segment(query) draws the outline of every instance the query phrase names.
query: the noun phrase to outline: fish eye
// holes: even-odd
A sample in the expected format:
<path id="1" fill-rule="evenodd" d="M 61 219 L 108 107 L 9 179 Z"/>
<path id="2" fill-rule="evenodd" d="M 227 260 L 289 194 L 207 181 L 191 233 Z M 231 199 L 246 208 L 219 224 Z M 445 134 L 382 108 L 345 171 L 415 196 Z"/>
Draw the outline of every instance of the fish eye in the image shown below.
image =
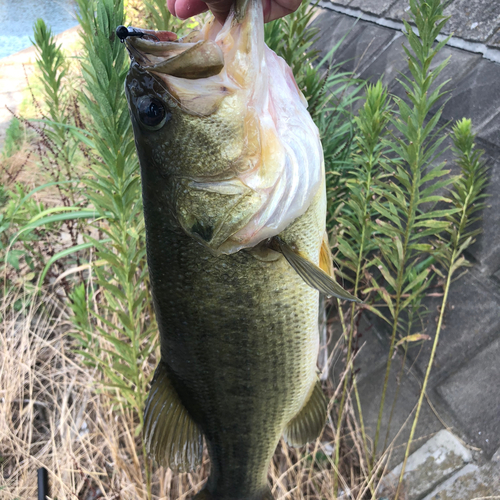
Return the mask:
<path id="1" fill-rule="evenodd" d="M 158 98 L 147 96 L 142 96 L 137 103 L 137 109 L 140 120 L 145 127 L 146 128 L 152 130 L 159 130 L 168 121 L 169 121 L 172 115 L 167 109 L 164 103 Z"/>

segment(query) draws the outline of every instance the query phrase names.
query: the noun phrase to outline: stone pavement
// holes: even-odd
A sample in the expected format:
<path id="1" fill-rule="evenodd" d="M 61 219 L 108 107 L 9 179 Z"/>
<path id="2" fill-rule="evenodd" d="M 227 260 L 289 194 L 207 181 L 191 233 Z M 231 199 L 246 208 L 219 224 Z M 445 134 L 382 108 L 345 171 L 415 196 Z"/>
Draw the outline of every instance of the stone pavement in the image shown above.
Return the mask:
<path id="1" fill-rule="evenodd" d="M 444 33 L 448 34 L 452 33 L 456 36 L 468 41 L 485 43 L 493 47 L 500 47 L 500 10 L 498 2 L 494 0 L 444 0 L 445 6 L 444 14 L 452 17 L 445 28 Z M 372 14 L 386 19 L 399 21 L 409 19 L 409 0 L 333 0 L 332 5 Z"/>
<path id="2" fill-rule="evenodd" d="M 403 499 L 409 500 L 471 500 L 500 498 L 496 494 L 500 493 L 500 463 L 495 460 L 482 465 L 472 464 L 472 454 L 453 434 L 446 430 L 442 430 L 409 457 L 404 475 Z M 394 496 L 401 471 L 401 463 L 384 477 L 378 488 L 378 494 L 386 498 Z"/>
<path id="3" fill-rule="evenodd" d="M 459 471 L 461 476 L 442 476 L 441 491 L 423 491 L 407 498 L 433 500 L 458 499 L 469 500 L 487 495 L 469 493 L 474 489 L 500 495 L 496 473 L 500 474 L 500 466 L 488 461 L 500 446 L 500 3 L 496 0 L 455 0 L 447 2 L 445 13 L 452 17 L 446 29 L 455 35 L 433 64 L 437 65 L 445 58 L 451 55 L 451 62 L 440 77 L 441 81 L 451 79 L 444 88 L 452 93 L 444 109 L 442 125 L 465 116 L 470 118 L 478 135 L 476 144 L 486 152 L 485 159 L 489 167 L 488 206 L 484 211 L 482 223 L 483 231 L 466 255 L 473 265 L 466 275 L 452 284 L 444 326 L 419 422 L 414 450 L 422 446 L 429 438 L 445 428 L 452 431 L 472 453 L 472 463 Z M 406 57 L 402 48 L 403 37 L 401 19 L 408 15 L 408 0 L 326 0 L 320 2 L 321 10 L 313 22 L 320 30 L 320 39 L 317 47 L 324 54 L 344 38 L 334 57 L 334 63 L 340 63 L 340 70 L 353 71 L 355 76 L 374 82 L 381 78 L 393 94 L 404 96 L 404 91 L 396 80 L 401 72 L 407 74 Z M 406 364 L 399 354 L 394 359 L 380 441 L 395 444 L 389 467 L 395 467 L 402 459 L 410 424 L 404 425 L 415 406 L 429 357 L 432 341 L 427 341 L 422 345 L 410 347 Z M 355 361 L 365 424 L 370 435 L 374 435 L 389 343 L 390 331 L 375 318 L 366 315 L 360 320 L 358 346 L 363 345 Z M 429 314 L 426 320 L 425 333 L 434 336 L 440 298 L 430 298 L 426 303 Z M 398 398 L 390 430 L 386 433 L 392 401 L 397 393 Z M 444 155 L 453 171 L 457 171 L 449 152 Z M 466 493 L 465 498 L 456 492 L 460 484 Z"/>

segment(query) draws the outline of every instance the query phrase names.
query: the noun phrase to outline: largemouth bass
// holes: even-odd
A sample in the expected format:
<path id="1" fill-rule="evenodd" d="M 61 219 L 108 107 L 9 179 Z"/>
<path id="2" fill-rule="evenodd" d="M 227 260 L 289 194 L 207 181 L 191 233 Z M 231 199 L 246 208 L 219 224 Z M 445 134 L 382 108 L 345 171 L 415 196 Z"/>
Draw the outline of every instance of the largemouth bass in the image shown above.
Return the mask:
<path id="1" fill-rule="evenodd" d="M 144 431 L 147 448 L 158 463 L 180 471 L 189 470 L 201 462 L 204 436 L 211 462 L 210 478 L 196 499 L 243 500 L 273 498 L 267 484 L 268 465 L 282 434 L 290 445 L 299 446 L 317 438 L 325 426 L 327 404 L 317 377 L 319 291 L 351 300 L 355 299 L 332 280 L 331 256 L 325 236 L 326 201 L 323 158 L 319 133 L 306 109 L 307 104 L 285 62 L 265 46 L 262 6 L 259 0 L 238 0 L 223 27 L 212 19 L 202 29 L 179 40 L 170 32 L 124 31 L 132 62 L 125 85 L 141 168 L 148 261 L 153 297 L 161 338 L 161 357 L 146 404 Z"/>

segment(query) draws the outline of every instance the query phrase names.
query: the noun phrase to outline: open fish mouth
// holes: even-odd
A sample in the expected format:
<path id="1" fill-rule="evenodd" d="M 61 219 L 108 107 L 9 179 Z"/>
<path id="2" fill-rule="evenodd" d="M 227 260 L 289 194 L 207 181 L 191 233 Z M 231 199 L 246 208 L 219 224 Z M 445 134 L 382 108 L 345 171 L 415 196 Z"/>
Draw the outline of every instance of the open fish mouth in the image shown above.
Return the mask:
<path id="1" fill-rule="evenodd" d="M 176 178 L 176 191 L 171 201 L 179 223 L 184 230 L 216 254 L 232 254 L 244 249 L 250 249 L 280 233 L 307 210 L 323 185 L 324 167 L 321 143 L 318 130 L 307 111 L 307 102 L 297 86 L 290 68 L 287 63 L 265 45 L 262 2 L 258 0 L 236 0 L 223 26 L 213 18 L 198 29 L 179 39 L 174 33 L 121 27 L 117 34 L 126 44 L 132 60 L 127 85 L 127 91 L 136 138 L 144 158 L 142 163 L 152 165 L 165 155 L 164 170 Z M 140 119 L 148 102 L 154 116 L 157 108 L 168 109 L 168 126 L 162 121 L 153 128 Z M 186 153 L 192 159 L 186 164 Z"/>
<path id="2" fill-rule="evenodd" d="M 198 30 L 194 30 L 182 38 L 178 39 L 176 34 L 168 31 L 160 31 L 144 30 L 136 28 L 126 28 L 120 25 L 117 29 L 117 34 L 126 45 L 132 59 L 146 70 L 186 79 L 195 79 L 206 78 L 219 74 L 224 66 L 224 55 L 218 44 L 213 41 L 204 39 L 202 32 Z"/>

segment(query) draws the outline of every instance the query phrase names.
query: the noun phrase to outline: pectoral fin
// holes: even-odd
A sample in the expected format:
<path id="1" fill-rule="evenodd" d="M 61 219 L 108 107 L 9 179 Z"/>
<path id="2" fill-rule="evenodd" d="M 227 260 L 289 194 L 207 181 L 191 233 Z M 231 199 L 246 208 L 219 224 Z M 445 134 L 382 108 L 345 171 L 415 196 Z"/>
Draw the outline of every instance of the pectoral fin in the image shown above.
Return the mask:
<path id="1" fill-rule="evenodd" d="M 323 430 L 326 421 L 328 404 L 325 396 L 322 390 L 319 379 L 317 380 L 313 388 L 311 395 L 306 403 L 300 411 L 291 421 L 288 425 L 284 433 L 285 441 L 291 446 L 301 446 L 318 438 Z"/>
<path id="2" fill-rule="evenodd" d="M 170 468 L 175 471 L 184 472 L 191 470 L 201 463 L 203 448 L 202 434 L 197 425 L 192 419 L 183 405 L 169 378 L 164 364 L 161 361 L 157 368 L 151 389 L 148 396 L 144 416 L 144 438 L 148 454 L 161 465 Z"/>
<path id="3" fill-rule="evenodd" d="M 319 267 L 298 251 L 294 250 L 286 243 L 278 237 L 272 238 L 276 244 L 272 246 L 281 252 L 292 267 L 308 285 L 326 295 L 331 296 L 350 301 L 361 303 L 361 301 L 346 291 L 330 276 Z"/>

